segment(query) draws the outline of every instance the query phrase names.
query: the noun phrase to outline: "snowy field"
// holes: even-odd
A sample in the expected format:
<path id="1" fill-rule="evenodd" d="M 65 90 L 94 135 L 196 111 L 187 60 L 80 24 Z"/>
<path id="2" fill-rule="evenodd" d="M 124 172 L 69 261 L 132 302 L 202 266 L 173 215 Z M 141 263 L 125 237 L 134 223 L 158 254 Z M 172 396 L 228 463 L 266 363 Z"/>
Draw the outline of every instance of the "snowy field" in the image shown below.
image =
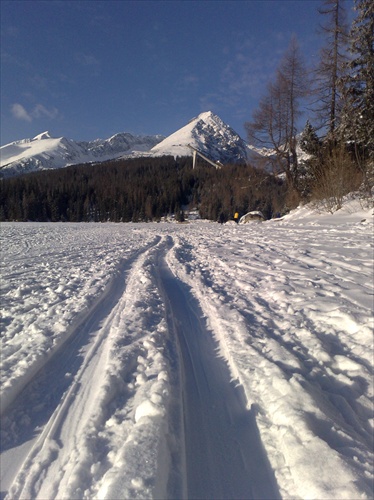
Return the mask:
<path id="1" fill-rule="evenodd" d="M 188 224 L 83 224 L 2 223 L 1 228 L 2 281 L 1 436 L 1 499 L 78 499 L 210 498 L 357 499 L 373 497 L 373 210 L 354 214 L 349 207 L 332 216 L 314 213 L 303 208 L 281 220 L 237 226 L 195 221 Z"/>

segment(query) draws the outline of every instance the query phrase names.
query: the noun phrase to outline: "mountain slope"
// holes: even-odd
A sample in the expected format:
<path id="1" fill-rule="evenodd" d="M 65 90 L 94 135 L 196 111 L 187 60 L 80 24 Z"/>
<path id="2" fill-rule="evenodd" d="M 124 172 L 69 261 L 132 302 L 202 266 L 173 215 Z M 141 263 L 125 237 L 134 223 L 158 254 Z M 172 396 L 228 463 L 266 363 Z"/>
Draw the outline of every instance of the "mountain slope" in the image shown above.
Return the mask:
<path id="1" fill-rule="evenodd" d="M 219 161 L 223 163 L 246 163 L 253 153 L 247 143 L 230 127 L 216 115 L 209 111 L 200 114 L 186 125 L 166 138 L 160 135 L 150 136 L 135 136 L 129 133 L 119 133 L 108 139 L 83 142 L 78 142 L 62 137 L 53 139 L 47 131 L 31 139 L 26 139 L 10 143 L 0 148 L 1 162 L 1 176 L 6 177 L 42 170 L 62 168 L 74 164 L 105 161 L 122 157 L 157 156 L 171 155 L 175 157 L 191 155 L 190 145 L 204 154 L 213 161 Z"/>
<path id="2" fill-rule="evenodd" d="M 164 155 L 183 156 L 187 156 L 191 155 L 191 151 L 188 147 L 189 144 L 206 155 L 212 160 L 224 163 L 246 162 L 248 158 L 248 146 L 244 140 L 230 127 L 226 124 L 216 115 L 208 111 L 191 120 L 188 124 L 169 136 L 151 149 L 151 153 L 158 156 Z"/>
<path id="3" fill-rule="evenodd" d="M 133 151 L 146 151 L 162 140 L 163 136 L 159 135 L 151 136 L 135 136 L 129 133 L 119 133 L 106 140 L 99 139 L 87 142 L 78 142 L 62 137 L 53 139 L 47 131 L 31 139 L 20 140 L 1 147 L 1 174 L 5 177 L 13 176 L 41 170 L 62 168 L 73 164 L 103 161 L 120 157 Z"/>

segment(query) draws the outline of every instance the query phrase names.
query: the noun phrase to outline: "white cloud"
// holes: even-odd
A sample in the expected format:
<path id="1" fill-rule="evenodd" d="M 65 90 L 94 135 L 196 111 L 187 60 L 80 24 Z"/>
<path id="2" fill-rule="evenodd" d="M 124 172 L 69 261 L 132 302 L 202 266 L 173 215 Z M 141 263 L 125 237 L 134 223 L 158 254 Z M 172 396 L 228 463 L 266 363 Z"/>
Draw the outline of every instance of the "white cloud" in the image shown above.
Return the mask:
<path id="1" fill-rule="evenodd" d="M 31 122 L 35 119 L 39 119 L 45 117 L 50 119 L 54 119 L 58 117 L 59 113 L 58 109 L 54 107 L 49 109 L 45 107 L 45 106 L 41 104 L 37 104 L 32 110 L 28 112 L 20 103 L 14 103 L 11 108 L 12 115 L 17 119 L 26 121 Z"/>
<path id="2" fill-rule="evenodd" d="M 11 111 L 13 115 L 16 119 L 22 120 L 30 122 L 32 121 L 32 117 L 30 115 L 22 105 L 18 103 L 16 103 L 12 105 Z"/>
<path id="3" fill-rule="evenodd" d="M 55 119 L 58 115 L 58 111 L 55 107 L 48 109 L 44 106 L 41 104 L 37 104 L 31 113 L 33 117 L 38 118 L 44 117 L 44 116 L 51 119 Z"/>

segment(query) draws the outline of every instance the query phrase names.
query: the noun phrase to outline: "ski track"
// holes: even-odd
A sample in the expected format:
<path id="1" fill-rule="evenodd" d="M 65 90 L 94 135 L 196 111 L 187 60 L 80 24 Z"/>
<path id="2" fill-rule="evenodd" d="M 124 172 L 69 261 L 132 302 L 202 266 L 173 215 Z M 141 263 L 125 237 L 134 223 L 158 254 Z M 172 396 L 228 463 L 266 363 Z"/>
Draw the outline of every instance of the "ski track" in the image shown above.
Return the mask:
<path id="1" fill-rule="evenodd" d="M 280 498 L 274 476 L 263 449 L 253 413 L 246 408 L 246 401 L 240 384 L 231 378 L 229 367 L 223 358 L 218 356 L 218 346 L 211 332 L 206 326 L 203 314 L 198 303 L 186 285 L 175 277 L 165 263 L 161 265 L 161 281 L 165 291 L 165 301 L 169 308 L 169 327 L 178 339 L 182 362 L 182 403 L 184 423 L 187 489 L 186 497 L 191 499 L 230 498 L 275 498 Z"/>
<path id="2" fill-rule="evenodd" d="M 370 498 L 373 493 L 372 416 L 372 309 L 373 305 L 372 240 L 362 225 L 304 227 L 293 222 L 291 239 L 286 222 L 243 227 L 200 224 L 183 225 L 4 224 L 3 267 L 3 293 L 2 468 L 2 498 L 104 498 Z"/>
<path id="3" fill-rule="evenodd" d="M 191 285 L 212 328 L 221 342 L 222 355 L 229 360 L 235 376 L 244 385 L 248 402 L 259 412 L 258 424 L 280 485 L 291 482 L 302 498 L 311 494 L 318 498 L 336 498 L 359 498 L 363 493 L 355 489 L 356 474 L 362 475 L 362 464 L 367 466 L 360 485 L 369 496 L 372 489 L 371 449 L 373 441 L 372 418 L 372 387 L 368 388 L 367 382 L 372 376 L 372 349 L 367 349 L 372 343 L 370 321 L 360 323 L 360 315 L 355 312 L 357 304 L 362 304 L 363 296 L 370 312 L 373 306 L 372 269 L 369 265 L 373 250 L 363 251 L 360 242 L 351 245 L 350 252 L 366 262 L 358 282 L 350 278 L 347 285 L 346 273 L 340 274 L 341 270 L 358 271 L 358 266 L 352 266 L 342 260 L 343 256 L 331 252 L 335 241 L 325 250 L 311 240 L 311 234 L 304 231 L 299 235 L 305 239 L 286 252 L 266 245 L 264 234 L 251 234 L 250 251 L 236 246 L 238 242 L 233 236 L 234 245 L 229 259 L 226 245 L 221 256 L 219 249 L 224 247 L 219 241 L 215 242 L 218 249 L 214 258 L 207 258 L 213 244 L 202 237 L 200 244 L 189 245 L 187 238 L 181 237 L 174 263 L 184 261 L 186 269 L 183 273 L 178 265 L 180 278 Z M 350 464 L 344 470 L 346 476 L 341 485 L 324 472 L 320 462 L 310 463 L 309 453 L 324 453 L 325 444 L 338 452 L 330 458 L 337 468 Z M 306 440 L 311 447 L 295 452 L 298 443 Z M 358 332 L 368 341 L 356 343 L 351 337 Z M 272 426 L 264 417 L 268 408 L 272 408 Z M 309 463 L 308 477 L 303 473 L 304 463 Z M 354 441 L 362 444 L 353 452 L 351 446 Z M 353 488 L 347 492 L 345 481 L 352 484 Z M 287 498 L 290 494 L 280 488 L 281 494 Z M 306 243 L 309 248 L 301 250 L 300 244 Z M 241 347 L 242 342 L 248 346 L 244 351 Z M 362 274 L 367 278 L 363 285 Z M 271 374 L 271 384 L 266 379 Z M 248 284 L 248 273 L 252 278 Z"/>

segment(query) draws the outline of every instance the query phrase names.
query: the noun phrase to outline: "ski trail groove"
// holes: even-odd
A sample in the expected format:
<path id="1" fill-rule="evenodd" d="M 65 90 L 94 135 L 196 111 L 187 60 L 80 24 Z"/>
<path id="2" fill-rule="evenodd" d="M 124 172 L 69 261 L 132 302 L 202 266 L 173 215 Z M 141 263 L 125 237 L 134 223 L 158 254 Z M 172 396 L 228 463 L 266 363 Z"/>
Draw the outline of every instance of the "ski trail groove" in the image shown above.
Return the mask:
<path id="1" fill-rule="evenodd" d="M 22 432 L 22 416 L 18 424 L 19 428 L 18 443 L 24 451 L 20 453 L 18 471 L 14 471 L 14 476 L 6 479 L 10 482 L 7 498 L 39 498 L 39 489 L 46 476 L 51 474 L 48 469 L 51 463 L 59 461 L 61 470 L 76 451 L 72 449 L 70 455 L 64 451 L 64 434 L 77 435 L 82 431 L 84 413 L 95 414 L 95 391 L 102 382 L 103 372 L 100 366 L 104 367 L 110 350 L 110 330 L 117 317 L 126 306 L 126 293 L 130 278 L 149 251 L 150 246 L 156 246 L 161 238 L 157 238 L 152 245 L 145 246 L 128 261 L 114 280 L 109 289 L 87 315 L 84 322 L 78 325 L 67 341 L 59 348 L 11 404 L 5 414 L 12 415 L 17 422 L 17 414 L 27 412 L 27 416 L 30 420 L 28 433 Z M 42 423 L 37 412 L 34 407 L 32 395 L 35 383 L 39 388 L 47 401 L 51 401 L 48 420 Z M 49 490 L 54 497 L 58 492 L 58 479 L 50 480 Z M 66 369 L 74 372 L 69 374 L 70 381 L 66 382 Z M 25 407 L 25 400 L 30 402 L 30 408 Z M 55 383 L 51 386 L 50 379 L 55 379 Z M 52 394 L 57 388 L 57 396 Z M 39 386 L 45 387 L 42 392 Z"/>
<path id="2" fill-rule="evenodd" d="M 255 411 L 247 409 L 243 389 L 232 379 L 226 362 L 217 355 L 218 348 L 211 332 L 207 329 L 199 303 L 192 295 L 188 286 L 176 278 L 163 257 L 159 259 L 160 280 L 163 290 L 167 312 L 169 328 L 177 338 L 182 359 L 182 395 L 186 464 L 186 486 L 188 499 L 215 499 L 275 499 L 280 498 L 274 475 L 265 453 L 256 423 Z M 169 249 L 172 242 L 169 238 Z"/>

